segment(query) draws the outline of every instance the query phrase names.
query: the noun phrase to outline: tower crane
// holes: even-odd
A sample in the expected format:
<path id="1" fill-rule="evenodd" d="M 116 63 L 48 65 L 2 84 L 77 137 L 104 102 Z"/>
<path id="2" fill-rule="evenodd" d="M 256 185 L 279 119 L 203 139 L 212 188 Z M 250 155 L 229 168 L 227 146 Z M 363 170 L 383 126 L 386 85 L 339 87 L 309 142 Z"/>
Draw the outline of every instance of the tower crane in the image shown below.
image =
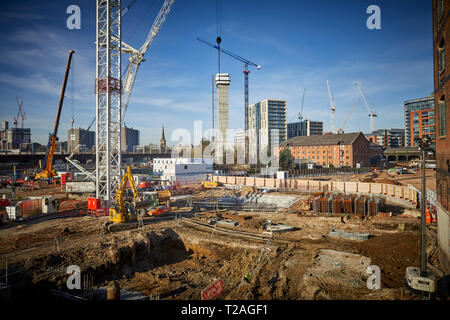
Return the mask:
<path id="1" fill-rule="evenodd" d="M 350 117 L 358 103 L 359 103 L 360 99 L 358 98 L 355 102 L 352 108 L 346 118 L 342 126 L 338 131 L 339 134 L 343 134 L 344 132 L 343 130 L 346 124 L 350 118 Z"/>
<path id="2" fill-rule="evenodd" d="M 175 1 L 176 0 L 165 0 L 149 32 L 145 42 L 138 50 L 127 44 L 122 41 L 122 53 L 129 53 L 129 65 L 126 74 L 126 78 L 124 84 L 122 96 L 122 113 L 121 117 L 123 122 L 125 117 L 131 94 L 139 67 L 142 62 L 146 61 L 144 57 L 151 44 L 159 32 L 167 17 Z"/>
<path id="3" fill-rule="evenodd" d="M 335 109 L 336 111 L 335 101 L 331 91 L 330 85 L 328 80 L 327 79 L 327 84 L 329 96 L 330 103 L 331 119 L 331 133 L 334 133 L 335 129 Z"/>
<path id="4" fill-rule="evenodd" d="M 18 106 L 18 112 L 16 116 L 14 117 L 13 118 L 13 123 L 15 128 L 17 128 L 19 119 L 20 117 L 22 121 L 22 127 L 23 129 L 23 125 L 25 118 L 25 112 L 24 114 L 22 109 L 23 101 L 23 100 L 19 102 L 19 100 L 17 96 L 16 99 Z"/>
<path id="5" fill-rule="evenodd" d="M 368 111 L 369 111 L 370 123 L 370 131 L 373 132 L 374 130 L 374 118 L 378 116 L 375 112 L 376 112 L 376 106 L 372 111 L 370 108 L 366 98 L 358 82 L 356 82 L 355 85 L 358 89 L 363 99 Z"/>
<path id="6" fill-rule="evenodd" d="M 304 89 L 303 94 L 301 109 L 301 110 L 298 115 L 298 118 L 301 122 L 303 119 L 303 115 L 302 117 L 303 112 L 304 102 L 305 97 L 306 89 Z"/>
<path id="7" fill-rule="evenodd" d="M 217 45 L 215 45 L 203 39 L 197 38 L 198 41 L 203 43 L 218 50 L 218 51 L 228 55 L 244 63 L 244 71 L 243 69 L 244 77 L 244 83 L 245 94 L 244 98 L 245 116 L 245 129 L 248 129 L 248 115 L 249 95 L 249 84 L 248 86 L 249 78 L 249 72 L 250 74 L 249 66 L 257 67 L 258 70 L 261 69 L 261 66 L 246 59 Z"/>

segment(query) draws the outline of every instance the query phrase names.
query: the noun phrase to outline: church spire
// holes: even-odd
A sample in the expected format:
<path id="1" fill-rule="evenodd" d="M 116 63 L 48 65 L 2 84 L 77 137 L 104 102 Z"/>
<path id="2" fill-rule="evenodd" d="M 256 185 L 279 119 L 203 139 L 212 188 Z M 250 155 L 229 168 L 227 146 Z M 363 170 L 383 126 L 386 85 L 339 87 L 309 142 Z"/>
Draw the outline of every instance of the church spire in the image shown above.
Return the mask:
<path id="1" fill-rule="evenodd" d="M 164 126 L 162 126 L 162 134 L 160 142 L 160 152 L 163 153 L 166 151 L 166 141 L 165 137 Z"/>

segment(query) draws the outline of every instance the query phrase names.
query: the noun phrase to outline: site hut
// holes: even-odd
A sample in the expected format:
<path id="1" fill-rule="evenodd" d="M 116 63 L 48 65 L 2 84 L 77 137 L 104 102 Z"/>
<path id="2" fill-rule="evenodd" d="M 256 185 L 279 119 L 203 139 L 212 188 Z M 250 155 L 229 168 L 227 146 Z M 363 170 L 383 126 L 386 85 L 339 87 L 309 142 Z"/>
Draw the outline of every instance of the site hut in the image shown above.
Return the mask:
<path id="1" fill-rule="evenodd" d="M 331 165 L 334 167 L 347 167 L 356 168 L 358 163 L 362 167 L 366 167 L 370 165 L 370 143 L 361 131 L 356 133 L 334 134 L 295 137 L 284 142 L 280 146 L 280 151 L 285 148 L 289 148 L 293 157 L 297 163 L 313 163 L 318 166 L 328 167 Z"/>
<path id="2" fill-rule="evenodd" d="M 153 173 L 160 176 L 162 180 L 166 180 L 172 183 L 178 182 L 180 184 L 186 184 L 199 183 L 207 179 L 207 176 L 213 173 L 213 158 L 156 158 L 153 162 Z"/>

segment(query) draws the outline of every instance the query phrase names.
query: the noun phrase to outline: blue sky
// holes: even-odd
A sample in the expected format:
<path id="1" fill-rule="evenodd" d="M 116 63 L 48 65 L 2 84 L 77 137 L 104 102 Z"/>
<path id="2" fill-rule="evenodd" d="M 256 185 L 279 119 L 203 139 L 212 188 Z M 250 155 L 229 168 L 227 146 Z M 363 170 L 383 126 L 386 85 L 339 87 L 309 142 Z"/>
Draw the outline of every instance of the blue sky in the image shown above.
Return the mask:
<path id="1" fill-rule="evenodd" d="M 303 116 L 312 120 L 324 121 L 325 131 L 330 129 L 329 103 L 326 80 L 330 81 L 336 104 L 336 128 L 342 125 L 355 100 L 360 97 L 353 83 L 359 81 L 371 106 L 376 105 L 378 116 L 375 122 L 376 129 L 390 127 L 403 128 L 403 101 L 426 96 L 433 92 L 433 73 L 431 1 L 391 0 L 278 0 L 222 0 L 221 34 L 223 47 L 261 65 L 261 71 L 251 67 L 250 80 L 250 104 L 268 98 L 287 99 L 287 120 L 292 122 L 300 108 L 303 90 L 307 89 Z M 87 127 L 95 115 L 94 79 L 95 75 L 95 0 L 49 1 L 19 1 L 2 1 L 0 20 L 0 119 L 12 121 L 17 111 L 16 96 L 24 100 L 23 109 L 26 114 L 25 127 L 32 128 L 32 140 L 45 144 L 54 124 L 68 51 L 75 50 L 59 131 L 60 140 L 66 140 L 71 116 L 75 118 L 75 127 Z M 125 120 L 126 124 L 141 131 L 141 144 L 159 143 L 162 124 L 166 129 L 166 136 L 169 140 L 174 129 L 183 128 L 193 131 L 195 121 L 203 121 L 204 130 L 211 128 L 211 75 L 217 72 L 217 51 L 197 41 L 196 36 L 214 43 L 216 36 L 216 0 L 176 0 L 167 20 L 146 55 L 147 61 L 141 64 Z M 142 45 L 164 0 L 138 0 L 129 12 L 124 15 L 122 25 L 123 41 L 138 48 Z M 243 63 L 225 55 L 221 57 L 221 71 L 230 73 L 230 128 L 237 129 L 244 126 L 244 92 Z M 369 116 L 361 99 L 344 130 L 369 132 Z M 71 3 L 81 7 L 81 30 L 67 30 L 66 25 L 66 9 Z M 381 9 L 381 30 L 366 29 L 367 6 L 377 4 Z M 123 0 L 123 8 L 132 2 Z"/>

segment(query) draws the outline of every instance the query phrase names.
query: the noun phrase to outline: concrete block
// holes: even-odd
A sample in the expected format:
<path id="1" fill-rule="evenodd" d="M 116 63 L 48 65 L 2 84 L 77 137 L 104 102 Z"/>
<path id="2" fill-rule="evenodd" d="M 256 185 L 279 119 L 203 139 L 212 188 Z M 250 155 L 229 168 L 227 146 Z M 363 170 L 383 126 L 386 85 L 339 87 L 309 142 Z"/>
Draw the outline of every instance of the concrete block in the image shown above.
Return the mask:
<path id="1" fill-rule="evenodd" d="M 340 230 L 331 230 L 329 234 L 330 237 L 337 237 L 352 240 L 356 240 L 363 241 L 368 240 L 369 236 L 369 233 L 348 232 L 347 232 Z"/>

